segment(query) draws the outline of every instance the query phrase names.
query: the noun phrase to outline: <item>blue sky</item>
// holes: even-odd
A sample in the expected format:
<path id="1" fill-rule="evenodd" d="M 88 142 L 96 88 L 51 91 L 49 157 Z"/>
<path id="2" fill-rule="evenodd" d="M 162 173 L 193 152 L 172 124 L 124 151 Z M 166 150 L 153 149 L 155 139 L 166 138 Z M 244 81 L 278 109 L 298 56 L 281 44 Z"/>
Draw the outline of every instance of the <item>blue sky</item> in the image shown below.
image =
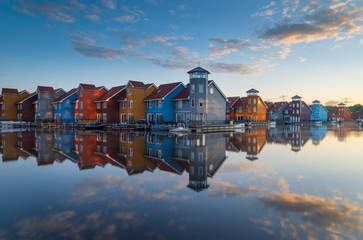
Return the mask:
<path id="1" fill-rule="evenodd" d="M 179 81 L 188 82 L 188 77 L 186 72 L 199 64 L 211 72 L 210 79 L 214 79 L 227 96 L 245 95 L 245 91 L 252 87 L 257 88 L 264 100 L 281 101 L 280 96 L 287 95 L 286 100 L 297 93 L 309 103 L 318 98 L 324 103 L 337 103 L 347 96 L 352 103 L 363 103 L 363 37 L 362 33 L 363 13 L 363 1 L 317 0 L 304 1 L 296 0 L 270 1 L 235 0 L 223 1 L 212 0 L 195 1 L 137 0 L 133 1 L 111 0 L 96 0 L 92 1 L 76 0 L 51 1 L 29 0 L 0 0 L 0 87 L 10 87 L 34 91 L 37 85 L 47 85 L 68 90 L 81 83 L 92 83 L 109 87 L 125 84 L 129 79 L 160 84 Z"/>

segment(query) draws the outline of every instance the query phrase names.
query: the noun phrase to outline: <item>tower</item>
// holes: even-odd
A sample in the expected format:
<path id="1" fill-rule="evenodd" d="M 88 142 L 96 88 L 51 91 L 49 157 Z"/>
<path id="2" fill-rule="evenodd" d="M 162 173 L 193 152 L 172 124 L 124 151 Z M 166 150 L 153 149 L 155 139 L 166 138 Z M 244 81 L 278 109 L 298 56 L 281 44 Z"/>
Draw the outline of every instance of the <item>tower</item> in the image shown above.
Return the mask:
<path id="1" fill-rule="evenodd" d="M 292 101 L 291 106 L 292 111 L 291 115 L 290 122 L 300 122 L 301 108 L 301 97 L 297 95 L 296 95 L 292 97 Z"/>

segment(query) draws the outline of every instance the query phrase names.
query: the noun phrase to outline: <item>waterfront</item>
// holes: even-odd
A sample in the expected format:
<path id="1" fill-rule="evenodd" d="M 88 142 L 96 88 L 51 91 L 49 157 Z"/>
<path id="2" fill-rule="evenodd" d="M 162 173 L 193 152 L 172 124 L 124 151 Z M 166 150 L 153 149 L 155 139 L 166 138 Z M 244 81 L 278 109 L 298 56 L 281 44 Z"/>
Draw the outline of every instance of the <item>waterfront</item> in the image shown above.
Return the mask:
<path id="1" fill-rule="evenodd" d="M 245 133 L 225 133 L 185 135 L 177 137 L 139 133 L 95 132 L 33 130 L 18 132 L 2 132 L 1 139 L 0 189 L 3 195 L 0 201 L 0 239 L 183 239 L 187 238 L 200 239 L 361 239 L 363 235 L 363 191 L 361 187 L 363 165 L 361 147 L 363 143 L 363 131 L 354 125 L 344 124 L 330 127 L 287 126 L 270 129 L 263 128 L 247 129 Z"/>

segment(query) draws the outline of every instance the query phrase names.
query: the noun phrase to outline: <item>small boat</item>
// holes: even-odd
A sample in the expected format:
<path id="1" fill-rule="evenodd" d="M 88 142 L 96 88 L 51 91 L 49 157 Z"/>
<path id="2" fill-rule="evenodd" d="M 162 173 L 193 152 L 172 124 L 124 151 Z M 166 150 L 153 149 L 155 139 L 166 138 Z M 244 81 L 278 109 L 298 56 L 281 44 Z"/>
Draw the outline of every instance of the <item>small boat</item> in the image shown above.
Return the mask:
<path id="1" fill-rule="evenodd" d="M 270 122 L 269 121 L 269 126 L 273 128 L 277 127 L 276 126 L 276 122 L 274 121 Z"/>
<path id="2" fill-rule="evenodd" d="M 102 130 L 104 129 L 104 125 L 101 123 L 95 123 L 85 126 L 85 129 L 90 130 Z"/>
<path id="3" fill-rule="evenodd" d="M 176 127 L 178 128 L 170 129 L 169 132 L 174 133 L 187 133 L 188 131 L 188 129 L 183 127 Z"/>
<path id="4" fill-rule="evenodd" d="M 315 124 L 317 126 L 322 126 L 322 121 L 316 121 Z"/>
<path id="5" fill-rule="evenodd" d="M 250 123 L 245 123 L 245 127 L 252 127 L 252 124 Z"/>

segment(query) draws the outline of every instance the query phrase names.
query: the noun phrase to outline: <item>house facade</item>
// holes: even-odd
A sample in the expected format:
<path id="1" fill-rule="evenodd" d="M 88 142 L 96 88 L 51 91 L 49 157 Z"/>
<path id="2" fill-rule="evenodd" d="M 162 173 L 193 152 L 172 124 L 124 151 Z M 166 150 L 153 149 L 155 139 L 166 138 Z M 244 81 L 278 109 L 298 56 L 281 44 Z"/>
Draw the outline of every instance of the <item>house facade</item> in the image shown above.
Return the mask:
<path id="1" fill-rule="evenodd" d="M 2 92 L 0 97 L 0 101 L 1 111 L 0 120 L 5 121 L 17 121 L 17 107 L 16 102 L 19 100 L 24 98 L 28 96 L 30 94 L 26 91 L 18 92 L 18 90 L 16 89 L 6 88 L 2 88 Z"/>
<path id="2" fill-rule="evenodd" d="M 340 103 L 340 104 L 328 113 L 328 120 L 333 121 L 341 122 L 342 121 L 350 121 L 351 119 L 351 111 L 346 107 L 344 103 Z"/>
<path id="3" fill-rule="evenodd" d="M 284 122 L 287 123 L 294 123 L 306 121 L 309 121 L 310 119 L 311 110 L 309 106 L 304 102 L 300 96 L 296 95 L 292 97 L 292 101 L 284 108 L 284 113 L 283 111 L 284 117 Z"/>
<path id="4" fill-rule="evenodd" d="M 17 120 L 20 121 L 27 121 L 34 122 L 35 120 L 35 109 L 34 102 L 38 101 L 37 100 L 38 96 L 36 92 L 35 92 L 20 100 L 15 103 L 17 106 Z"/>
<path id="5" fill-rule="evenodd" d="M 236 112 L 237 108 L 234 106 L 240 99 L 240 97 L 229 97 L 227 98 L 226 107 L 226 120 L 235 120 L 236 118 Z"/>
<path id="6" fill-rule="evenodd" d="M 129 81 L 126 86 L 126 95 L 118 99 L 119 105 L 120 123 L 126 124 L 127 123 L 131 123 L 137 120 L 146 119 L 146 115 L 145 104 L 144 99 L 148 96 L 154 91 L 156 90 L 156 86 L 153 84 L 144 84 L 143 82 L 135 81 Z"/>
<path id="7" fill-rule="evenodd" d="M 173 99 L 175 105 L 174 107 L 175 121 L 181 121 L 191 124 L 220 123 L 225 121 L 226 116 L 226 103 L 227 99 L 226 97 L 213 80 L 208 80 L 208 76 L 209 72 L 201 67 L 197 67 L 188 72 L 189 76 L 189 85 L 177 95 Z"/>
<path id="8" fill-rule="evenodd" d="M 156 123 L 170 122 L 174 121 L 174 107 L 173 98 L 183 90 L 186 88 L 182 82 L 175 82 L 177 83 L 162 84 L 154 91 L 148 96 L 144 99 L 145 103 L 146 113 L 146 118 L 147 122 Z"/>
<path id="9" fill-rule="evenodd" d="M 119 123 L 120 121 L 119 106 L 118 99 L 126 94 L 126 89 L 124 84 L 123 86 L 119 86 L 111 88 L 111 89 L 99 97 L 94 101 L 96 106 L 96 118 L 98 122 L 107 123 Z"/>
<path id="10" fill-rule="evenodd" d="M 34 102 L 35 106 L 35 117 L 34 117 L 36 122 L 45 121 L 53 121 L 54 114 L 54 109 L 52 103 L 53 100 L 65 94 L 65 91 L 62 89 L 53 89 L 53 87 L 42 86 L 38 86 L 37 91 L 36 89 L 37 96 L 37 100 Z"/>
<path id="11" fill-rule="evenodd" d="M 327 121 L 328 117 L 328 112 L 326 108 L 322 105 L 320 101 L 316 100 L 312 102 L 314 103 L 313 104 L 311 108 L 312 112 L 311 110 L 310 120 L 315 121 Z"/>
<path id="12" fill-rule="evenodd" d="M 74 121 L 77 122 L 82 123 L 95 122 L 97 117 L 96 110 L 96 105 L 94 102 L 96 99 L 107 92 L 106 88 L 102 86 L 100 87 L 96 87 L 95 85 L 91 84 L 80 84 L 78 88 L 78 98 L 77 98 L 73 101 L 74 105 Z"/>
<path id="13" fill-rule="evenodd" d="M 74 106 L 73 102 L 77 97 L 78 99 L 78 92 L 76 88 L 69 90 L 68 92 L 52 101 L 52 102 L 54 109 L 54 122 L 59 123 L 70 123 L 74 122 Z"/>
<path id="14" fill-rule="evenodd" d="M 277 122 L 283 122 L 284 120 L 284 116 L 283 111 L 286 106 L 287 108 L 288 102 L 283 101 L 281 102 L 276 102 L 270 105 L 270 106 L 268 109 L 268 116 L 269 120 Z"/>

